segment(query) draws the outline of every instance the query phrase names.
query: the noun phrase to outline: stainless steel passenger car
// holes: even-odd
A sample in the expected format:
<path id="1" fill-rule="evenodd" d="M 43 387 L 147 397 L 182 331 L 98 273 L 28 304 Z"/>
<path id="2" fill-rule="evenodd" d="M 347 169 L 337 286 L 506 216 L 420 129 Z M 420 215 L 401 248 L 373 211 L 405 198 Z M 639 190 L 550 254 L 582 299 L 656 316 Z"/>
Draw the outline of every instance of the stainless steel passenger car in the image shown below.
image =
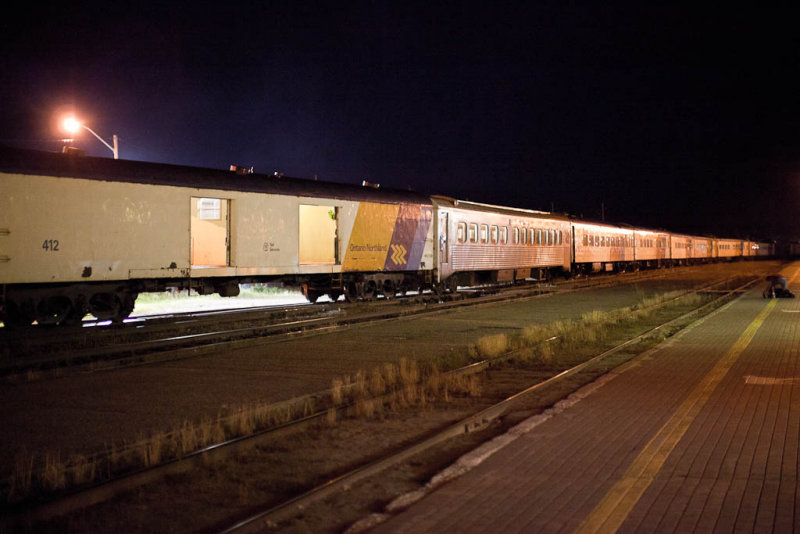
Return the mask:
<path id="1" fill-rule="evenodd" d="M 693 261 L 698 262 L 705 262 L 713 259 L 714 243 L 714 239 L 710 237 L 692 236 L 691 241 L 690 256 Z"/>
<path id="2" fill-rule="evenodd" d="M 643 265 L 652 267 L 665 265 L 670 259 L 670 250 L 669 248 L 670 236 L 667 232 L 635 228 L 635 260 Z"/>
<path id="3" fill-rule="evenodd" d="M 437 196 L 433 198 L 436 213 L 438 281 L 453 290 L 459 285 L 473 285 L 482 283 L 512 281 L 531 277 L 540 278 L 546 276 L 550 270 L 557 269 L 568 273 L 570 269 L 571 253 L 571 223 L 566 217 L 537 211 L 495 206 Z"/>
<path id="4" fill-rule="evenodd" d="M 724 259 L 730 259 L 740 257 L 743 255 L 743 241 L 738 239 L 718 238 L 716 240 L 717 258 Z"/>
<path id="5" fill-rule="evenodd" d="M 670 257 L 673 264 L 687 264 L 691 258 L 691 251 L 692 239 L 689 235 L 671 234 L 670 239 Z"/>
<path id="6" fill-rule="evenodd" d="M 635 261 L 635 234 L 634 229 L 599 223 L 580 222 L 576 221 L 573 223 L 574 257 L 575 270 L 579 272 L 600 271 L 609 271 L 621 268 Z"/>

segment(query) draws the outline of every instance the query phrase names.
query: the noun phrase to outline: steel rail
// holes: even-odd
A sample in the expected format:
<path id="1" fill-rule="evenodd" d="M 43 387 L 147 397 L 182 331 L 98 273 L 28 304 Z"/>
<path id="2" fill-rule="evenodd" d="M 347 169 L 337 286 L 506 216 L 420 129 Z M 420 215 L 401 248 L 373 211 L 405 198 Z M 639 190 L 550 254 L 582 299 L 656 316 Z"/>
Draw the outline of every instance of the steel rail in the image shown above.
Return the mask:
<path id="1" fill-rule="evenodd" d="M 167 475 L 187 472 L 211 456 L 236 454 L 243 450 L 258 446 L 262 441 L 302 430 L 326 417 L 327 409 L 276 427 L 269 428 L 250 435 L 227 440 L 165 462 L 157 466 L 137 470 L 113 479 L 95 484 L 60 498 L 20 512 L 0 521 L 0 526 L 11 527 L 41 521 L 105 501 L 119 494 L 160 479 Z M 474 415 L 448 428 L 420 443 L 403 450 L 395 455 L 355 470 L 267 511 L 268 516 L 293 504 L 301 504 L 312 495 L 321 498 L 333 491 L 341 481 L 350 484 L 384 467 L 393 464 L 455 436 L 478 430 L 504 414 L 508 406 L 526 394 L 571 374 L 657 330 L 709 306 L 737 291 L 735 289 L 703 306 L 644 333 L 588 361 L 567 370 Z M 452 374 L 468 374 L 485 370 L 491 363 L 488 359 L 448 372 Z M 283 406 L 288 403 L 303 404 L 310 398 L 328 396 L 330 391 L 323 391 L 276 404 Z M 692 292 L 700 292 L 730 280 L 726 279 L 692 290 L 673 299 L 677 300 Z M 670 300 L 652 306 L 656 308 L 666 305 Z M 348 410 L 352 406 L 341 406 L 340 411 Z M 500 358 L 510 358 L 514 353 L 509 353 Z M 557 338 L 549 338 L 545 343 Z"/>
<path id="2" fill-rule="evenodd" d="M 511 300 L 522 301 L 558 293 L 596 289 L 657 278 L 664 278 L 666 273 L 662 271 L 640 271 L 609 276 L 582 278 L 566 281 L 556 285 L 514 286 L 508 287 L 506 292 L 478 295 L 473 298 L 448 300 L 432 303 L 421 303 L 414 306 L 389 306 L 390 311 L 369 311 L 361 316 L 348 315 L 345 307 L 345 315 L 310 318 L 274 323 L 262 323 L 249 326 L 217 331 L 178 335 L 153 340 L 127 341 L 112 338 L 111 344 L 41 358 L 17 360 L 0 365 L 0 380 L 7 382 L 19 381 L 19 376 L 33 371 L 45 378 L 49 373 L 61 378 L 70 372 L 83 373 L 87 365 L 93 370 L 110 369 L 178 360 L 208 354 L 223 346 L 227 349 L 262 344 L 261 338 L 275 339 L 276 336 L 314 333 L 353 325 L 447 311 L 455 308 L 488 305 Z M 248 316 L 258 314 L 249 308 L 242 310 L 224 310 L 226 322 L 235 323 L 250 320 Z M 201 322 L 189 324 L 194 327 L 206 323 L 219 325 L 219 316 L 210 315 Z M 173 327 L 175 323 L 163 324 L 163 318 L 159 315 L 159 327 Z M 320 311 L 317 307 L 302 305 L 296 309 L 306 309 Z M 321 313 L 329 313 L 331 304 L 325 303 Z M 131 333 L 123 330 L 111 332 L 110 336 Z M 272 313 L 286 307 L 266 308 Z M 153 330 L 146 330 L 143 335 L 151 334 Z M 230 317 L 237 312 L 242 317 Z M 180 319 L 194 316 L 188 313 Z M 430 300 L 435 296 L 425 295 Z"/>
<path id="3" fill-rule="evenodd" d="M 361 480 L 374 475 L 452 438 L 485 428 L 508 412 L 512 406 L 545 387 L 574 374 L 631 345 L 638 342 L 660 330 L 691 317 L 733 295 L 741 293 L 759 280 L 755 279 L 727 292 L 710 302 L 650 329 L 620 344 L 509 397 L 469 417 L 422 441 L 407 447 L 400 451 L 330 480 L 298 496 L 239 521 L 222 531 L 221 534 L 259 532 L 263 530 L 265 522 L 276 523 L 287 518 L 313 503 L 343 490 Z"/>

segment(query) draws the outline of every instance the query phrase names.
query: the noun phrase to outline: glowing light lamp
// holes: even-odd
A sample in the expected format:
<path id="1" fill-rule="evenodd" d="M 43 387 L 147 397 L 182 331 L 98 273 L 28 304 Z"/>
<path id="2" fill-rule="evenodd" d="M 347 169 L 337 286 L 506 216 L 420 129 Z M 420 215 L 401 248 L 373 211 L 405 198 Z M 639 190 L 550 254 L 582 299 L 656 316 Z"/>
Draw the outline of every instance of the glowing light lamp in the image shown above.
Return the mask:
<path id="1" fill-rule="evenodd" d="M 67 132 L 73 135 L 82 129 L 85 129 L 93 135 L 110 150 L 112 151 L 114 159 L 118 159 L 118 138 L 116 134 L 112 135 L 113 143 L 113 147 L 103 139 L 95 132 L 90 128 L 72 116 L 70 116 L 63 119 L 62 124 L 62 128 Z"/>

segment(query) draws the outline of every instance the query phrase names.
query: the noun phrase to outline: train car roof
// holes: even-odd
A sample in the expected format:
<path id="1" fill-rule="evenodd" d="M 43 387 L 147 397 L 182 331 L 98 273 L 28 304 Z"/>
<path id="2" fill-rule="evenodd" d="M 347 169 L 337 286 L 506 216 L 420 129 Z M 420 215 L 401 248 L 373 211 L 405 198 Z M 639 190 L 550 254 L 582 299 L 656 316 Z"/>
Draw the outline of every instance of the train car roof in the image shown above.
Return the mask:
<path id="1" fill-rule="evenodd" d="M 569 216 L 562 214 L 541 211 L 529 209 L 495 205 L 451 198 L 434 194 L 432 198 L 440 203 L 446 203 L 455 207 L 475 211 L 504 214 L 518 216 L 524 216 L 535 217 L 545 219 L 569 221 Z"/>
<path id="2" fill-rule="evenodd" d="M 91 157 L 50 152 L 0 147 L 0 172 L 27 175 L 35 175 L 166 186 L 173 186 L 295 196 L 389 203 L 401 203 L 432 204 L 428 196 L 417 192 L 294 178 L 261 174 L 241 174 L 231 171 L 156 163 Z"/>

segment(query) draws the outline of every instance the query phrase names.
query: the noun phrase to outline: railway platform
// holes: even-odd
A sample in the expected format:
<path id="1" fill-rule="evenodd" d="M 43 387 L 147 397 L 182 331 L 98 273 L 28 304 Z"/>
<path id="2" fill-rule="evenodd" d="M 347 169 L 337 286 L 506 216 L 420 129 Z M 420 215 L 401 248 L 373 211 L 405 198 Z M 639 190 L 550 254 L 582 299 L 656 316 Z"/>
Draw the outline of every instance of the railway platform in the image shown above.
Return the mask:
<path id="1" fill-rule="evenodd" d="M 408 506 L 395 504 L 396 511 L 372 532 L 488 532 L 800 532 L 800 493 L 798 489 L 800 442 L 800 299 L 764 300 L 761 294 L 765 284 L 759 283 L 745 294 L 659 346 L 600 379 L 547 416 L 540 416 L 518 426 L 519 430 L 488 444 L 465 464 L 475 464 L 466 473 L 438 486 Z M 800 263 L 785 269 L 790 289 L 800 282 Z"/>

